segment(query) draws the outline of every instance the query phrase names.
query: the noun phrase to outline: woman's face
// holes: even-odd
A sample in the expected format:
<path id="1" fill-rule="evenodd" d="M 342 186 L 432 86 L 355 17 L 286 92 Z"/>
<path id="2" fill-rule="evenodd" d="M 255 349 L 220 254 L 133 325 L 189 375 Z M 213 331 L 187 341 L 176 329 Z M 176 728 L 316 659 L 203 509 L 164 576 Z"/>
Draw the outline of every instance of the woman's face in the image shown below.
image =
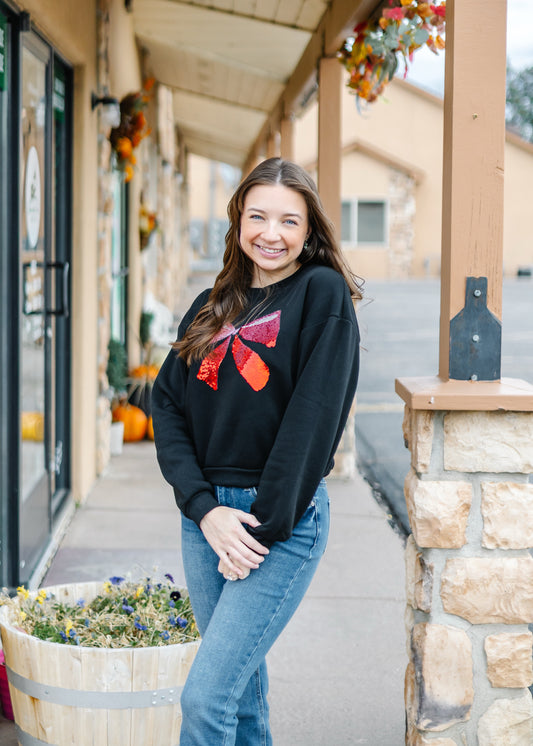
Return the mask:
<path id="1" fill-rule="evenodd" d="M 273 185 L 257 185 L 249 189 L 245 198 L 240 224 L 240 245 L 244 253 L 252 260 L 254 267 L 252 287 L 262 287 L 282 280 L 294 273 L 299 267 L 298 259 L 302 251 L 304 242 L 309 233 L 308 214 L 305 198 L 298 192 L 279 184 Z"/>

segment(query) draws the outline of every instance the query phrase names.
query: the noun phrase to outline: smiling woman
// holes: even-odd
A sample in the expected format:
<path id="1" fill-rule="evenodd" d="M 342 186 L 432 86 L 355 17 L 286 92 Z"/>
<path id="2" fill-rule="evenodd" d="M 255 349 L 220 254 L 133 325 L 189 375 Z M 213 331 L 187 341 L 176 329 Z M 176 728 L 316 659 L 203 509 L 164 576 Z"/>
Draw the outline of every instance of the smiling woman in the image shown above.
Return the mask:
<path id="1" fill-rule="evenodd" d="M 252 187 L 246 196 L 240 229 L 240 242 L 242 250 L 254 263 L 251 287 L 261 287 L 285 279 L 299 268 L 298 260 L 309 234 L 307 208 L 304 198 L 298 193 L 280 184 L 275 185 L 259 185 Z"/>
<path id="2" fill-rule="evenodd" d="M 176 341 L 155 382 L 152 397 L 155 440 L 161 471 L 172 486 L 182 514 L 182 550 L 188 589 L 203 641 L 182 695 L 183 721 L 180 746 L 246 743 L 272 745 L 268 719 L 266 654 L 302 600 L 326 546 L 329 524 L 329 503 L 324 478 L 332 468 L 334 454 L 344 428 L 357 383 L 359 338 L 352 298 L 361 296 L 354 278 L 345 265 L 331 223 L 323 209 L 314 183 L 301 166 L 274 157 L 258 165 L 240 184 L 227 207 L 230 220 L 223 268 L 213 288 L 200 294 L 182 321 Z"/>

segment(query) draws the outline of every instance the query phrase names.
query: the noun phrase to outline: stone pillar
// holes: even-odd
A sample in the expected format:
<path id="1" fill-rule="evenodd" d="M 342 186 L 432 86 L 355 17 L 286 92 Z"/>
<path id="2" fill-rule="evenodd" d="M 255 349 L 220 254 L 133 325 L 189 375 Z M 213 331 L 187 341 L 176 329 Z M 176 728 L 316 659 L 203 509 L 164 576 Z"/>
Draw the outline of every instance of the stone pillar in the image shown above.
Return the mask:
<path id="1" fill-rule="evenodd" d="M 104 125 L 98 111 L 98 212 L 97 216 L 98 236 L 97 262 L 98 270 L 98 395 L 96 410 L 96 474 L 100 475 L 105 469 L 110 459 L 110 438 L 111 416 L 109 401 L 106 395 L 109 386 L 106 373 L 108 355 L 110 306 L 111 272 L 111 248 L 114 201 L 112 178 L 110 167 L 111 146 L 107 138 L 108 130 Z M 97 12 L 98 54 L 98 82 L 99 92 L 109 93 L 109 56 L 108 52 L 110 40 L 109 0 L 99 0 Z"/>
<path id="2" fill-rule="evenodd" d="M 528 688 L 533 684 L 532 653 L 533 637 L 527 625 L 533 622 L 533 487 L 528 478 L 533 472 L 533 411 L 475 411 L 420 409 L 405 407 L 404 439 L 411 452 L 411 469 L 405 481 L 405 494 L 412 533 L 406 548 L 407 581 L 407 622 L 409 661 L 405 684 L 408 746 L 531 746 L 533 742 L 533 701 Z"/>

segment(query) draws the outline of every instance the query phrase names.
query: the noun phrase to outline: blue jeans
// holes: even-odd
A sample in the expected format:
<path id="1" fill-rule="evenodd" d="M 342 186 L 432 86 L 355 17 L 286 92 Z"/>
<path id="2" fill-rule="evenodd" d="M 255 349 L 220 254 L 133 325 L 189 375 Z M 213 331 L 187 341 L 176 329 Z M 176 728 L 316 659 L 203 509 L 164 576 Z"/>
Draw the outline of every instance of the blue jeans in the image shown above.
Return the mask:
<path id="1" fill-rule="evenodd" d="M 186 580 L 202 641 L 186 682 L 181 699 L 183 719 L 179 746 L 272 746 L 267 698 L 268 682 L 265 656 L 298 607 L 309 585 L 326 547 L 329 528 L 329 501 L 326 486 L 322 480 L 310 505 L 287 541 L 274 543 L 264 561 L 243 580 L 227 581 L 217 570 L 219 559 L 193 521 L 182 516 L 182 549 Z M 256 488 L 215 487 L 218 503 L 248 512 L 256 494 Z"/>

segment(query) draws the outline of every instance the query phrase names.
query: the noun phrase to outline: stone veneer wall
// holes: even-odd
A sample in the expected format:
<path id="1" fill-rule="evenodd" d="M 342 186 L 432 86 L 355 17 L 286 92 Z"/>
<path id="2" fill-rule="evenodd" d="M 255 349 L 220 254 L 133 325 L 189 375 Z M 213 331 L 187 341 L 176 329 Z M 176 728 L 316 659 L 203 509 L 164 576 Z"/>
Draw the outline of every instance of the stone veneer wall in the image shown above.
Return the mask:
<path id="1" fill-rule="evenodd" d="M 533 742 L 533 701 L 528 687 L 533 684 L 532 653 L 533 637 L 527 625 L 533 622 L 533 487 L 527 476 L 533 472 L 533 413 L 505 411 L 481 412 L 411 410 L 405 407 L 404 436 L 411 452 L 411 469 L 405 481 L 405 493 L 412 532 L 406 548 L 408 653 L 410 658 L 405 683 L 408 746 L 531 746 Z"/>
<path id="2" fill-rule="evenodd" d="M 396 169 L 390 169 L 388 192 L 389 212 L 389 279 L 404 279 L 410 277 L 414 252 L 414 224 L 416 208 L 416 200 L 415 195 L 416 183 L 414 178 L 408 174 Z"/>
<path id="3" fill-rule="evenodd" d="M 109 400 L 104 394 L 109 388 L 106 372 L 110 331 L 111 258 L 113 211 L 114 205 L 112 175 L 110 168 L 111 147 L 107 137 L 109 129 L 104 126 L 98 111 L 98 212 L 97 216 L 98 236 L 97 256 L 98 276 L 98 321 L 97 356 L 98 396 L 96 410 L 96 475 L 101 474 L 109 461 L 111 416 Z M 98 52 L 97 72 L 99 91 L 109 93 L 109 0 L 99 0 L 97 11 Z"/>

